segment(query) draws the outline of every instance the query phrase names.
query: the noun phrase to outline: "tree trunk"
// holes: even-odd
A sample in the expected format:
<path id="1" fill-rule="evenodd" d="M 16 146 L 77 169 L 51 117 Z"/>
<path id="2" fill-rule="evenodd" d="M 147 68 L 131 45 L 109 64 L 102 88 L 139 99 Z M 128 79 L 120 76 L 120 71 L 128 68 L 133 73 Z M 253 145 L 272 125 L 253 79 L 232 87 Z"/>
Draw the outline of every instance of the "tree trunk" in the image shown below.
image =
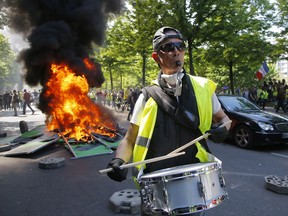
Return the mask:
<path id="1" fill-rule="evenodd" d="M 124 89 L 122 88 L 123 84 L 123 75 L 124 74 L 120 73 L 120 89 Z"/>
<path id="2" fill-rule="evenodd" d="M 229 65 L 229 77 L 230 83 L 231 93 L 234 94 L 234 88 L 233 73 L 233 64 L 230 60 Z"/>
<path id="3" fill-rule="evenodd" d="M 145 83 L 146 73 L 146 62 L 147 60 L 146 53 L 147 52 L 143 51 L 142 58 L 143 61 L 142 66 L 142 86 L 145 86 L 146 81 Z"/>
<path id="4" fill-rule="evenodd" d="M 192 47 L 192 42 L 191 38 L 189 39 L 188 40 L 188 46 L 189 62 L 190 74 L 193 75 L 195 75 L 193 60 Z"/>
<path id="5" fill-rule="evenodd" d="M 114 89 L 113 84 L 113 78 L 112 73 L 111 64 L 109 64 L 108 68 L 109 66 L 109 70 L 110 80 L 111 90 L 113 90 Z"/>

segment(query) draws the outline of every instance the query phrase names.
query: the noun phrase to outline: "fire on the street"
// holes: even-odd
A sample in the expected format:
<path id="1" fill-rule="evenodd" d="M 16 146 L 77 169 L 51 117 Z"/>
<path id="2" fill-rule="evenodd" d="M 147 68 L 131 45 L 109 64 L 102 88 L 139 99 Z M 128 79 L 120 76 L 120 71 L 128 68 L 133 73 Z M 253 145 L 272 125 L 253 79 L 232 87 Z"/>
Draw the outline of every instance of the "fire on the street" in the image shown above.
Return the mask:
<path id="1" fill-rule="evenodd" d="M 94 103 L 88 96 L 89 86 L 87 80 L 84 76 L 76 76 L 74 72 L 66 65 L 51 64 L 51 77 L 46 84 L 46 89 L 44 97 L 49 101 L 48 107 L 49 109 L 49 114 L 47 118 L 46 123 L 48 130 L 60 130 L 64 135 L 77 140 L 86 140 L 92 132 L 97 133 L 111 137 L 115 137 L 115 133 L 111 133 L 111 129 L 113 132 L 116 128 L 115 122 L 103 107 Z M 88 58 L 83 61 L 88 69 L 93 70 L 95 66 Z"/>

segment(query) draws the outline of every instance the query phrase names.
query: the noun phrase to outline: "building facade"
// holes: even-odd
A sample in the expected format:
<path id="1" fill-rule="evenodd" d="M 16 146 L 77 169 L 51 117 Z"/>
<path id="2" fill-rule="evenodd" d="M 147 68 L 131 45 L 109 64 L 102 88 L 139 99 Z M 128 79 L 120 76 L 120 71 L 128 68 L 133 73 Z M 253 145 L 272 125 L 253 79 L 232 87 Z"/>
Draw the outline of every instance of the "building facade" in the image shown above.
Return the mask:
<path id="1" fill-rule="evenodd" d="M 286 79 L 284 80 L 288 81 L 288 60 L 280 60 L 276 62 L 276 67 L 275 67 L 279 74 L 279 79 Z"/>

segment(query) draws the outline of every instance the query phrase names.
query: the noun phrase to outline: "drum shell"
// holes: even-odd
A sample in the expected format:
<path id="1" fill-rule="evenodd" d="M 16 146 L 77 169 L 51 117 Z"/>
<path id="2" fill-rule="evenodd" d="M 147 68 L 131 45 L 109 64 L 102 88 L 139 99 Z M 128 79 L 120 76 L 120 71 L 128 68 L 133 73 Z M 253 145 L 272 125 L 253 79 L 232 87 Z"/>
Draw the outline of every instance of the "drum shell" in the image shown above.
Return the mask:
<path id="1" fill-rule="evenodd" d="M 161 170 L 141 176 L 140 183 L 142 197 L 144 204 L 154 212 L 163 211 L 170 213 L 180 213 L 178 212 L 188 213 L 201 211 L 219 205 L 227 196 L 224 179 L 222 175 L 222 170 L 220 165 L 215 162 L 210 162 L 208 163 L 194 164 L 175 167 Z"/>

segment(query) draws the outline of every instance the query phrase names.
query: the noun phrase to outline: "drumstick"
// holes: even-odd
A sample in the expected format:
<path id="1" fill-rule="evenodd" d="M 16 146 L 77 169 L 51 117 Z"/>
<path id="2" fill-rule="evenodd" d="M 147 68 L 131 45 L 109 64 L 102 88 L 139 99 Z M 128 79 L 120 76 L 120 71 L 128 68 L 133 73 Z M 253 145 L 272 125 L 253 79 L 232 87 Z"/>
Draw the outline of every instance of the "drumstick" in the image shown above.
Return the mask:
<path id="1" fill-rule="evenodd" d="M 186 154 L 184 153 L 186 152 L 178 152 L 180 153 L 171 154 L 157 157 L 141 161 L 132 163 L 124 164 L 119 167 L 121 169 L 128 168 L 142 164 L 146 164 L 155 162 L 171 158 L 176 157 L 182 155 Z M 109 172 L 113 170 L 113 168 L 107 168 L 105 169 L 99 170 L 99 173 L 103 174 Z"/>
<path id="2" fill-rule="evenodd" d="M 173 151 L 166 155 L 174 154 L 177 153 L 190 146 L 203 139 L 208 137 L 210 134 L 211 133 L 206 133 L 201 136 L 197 138 L 182 146 Z M 233 122 L 230 120 L 226 122 L 225 122 L 221 125 L 218 127 L 223 127 L 227 125 L 227 124 Z"/>

